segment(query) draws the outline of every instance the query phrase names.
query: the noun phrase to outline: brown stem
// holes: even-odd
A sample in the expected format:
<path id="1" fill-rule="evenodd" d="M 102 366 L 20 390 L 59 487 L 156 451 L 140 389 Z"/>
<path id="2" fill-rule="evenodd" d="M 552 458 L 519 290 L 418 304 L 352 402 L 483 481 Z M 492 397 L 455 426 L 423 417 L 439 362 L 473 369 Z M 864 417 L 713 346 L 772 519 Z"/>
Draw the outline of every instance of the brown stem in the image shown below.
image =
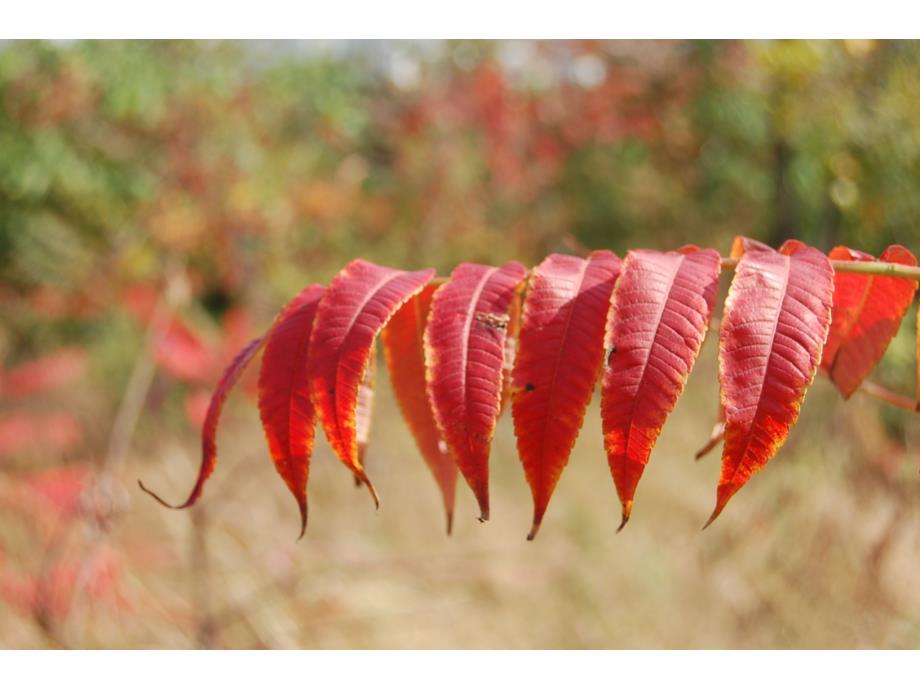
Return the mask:
<path id="1" fill-rule="evenodd" d="M 908 410 L 916 413 L 918 404 L 914 399 L 900 394 L 870 380 L 865 380 L 861 385 L 859 390 L 870 396 L 900 408 Z"/>
<path id="2" fill-rule="evenodd" d="M 920 267 L 910 266 L 901 264 L 878 261 L 854 261 L 830 260 L 835 272 L 877 275 L 915 280 L 920 280 Z M 740 259 L 731 257 L 722 257 L 721 262 L 722 269 L 734 270 Z"/>

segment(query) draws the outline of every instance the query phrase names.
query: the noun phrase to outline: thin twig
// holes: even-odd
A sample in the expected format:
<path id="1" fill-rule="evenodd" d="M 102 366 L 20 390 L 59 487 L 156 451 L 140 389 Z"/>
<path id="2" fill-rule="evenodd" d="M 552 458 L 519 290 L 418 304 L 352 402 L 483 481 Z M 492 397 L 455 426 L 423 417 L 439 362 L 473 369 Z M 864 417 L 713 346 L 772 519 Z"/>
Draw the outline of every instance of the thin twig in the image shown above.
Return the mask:
<path id="1" fill-rule="evenodd" d="M 835 272 L 877 275 L 915 280 L 920 281 L 920 267 L 880 261 L 856 261 L 830 260 Z M 723 269 L 734 270 L 740 259 L 732 257 L 721 257 L 721 265 Z"/>
<path id="2" fill-rule="evenodd" d="M 870 380 L 865 380 L 861 385 L 859 390 L 868 395 L 876 398 L 894 406 L 914 412 L 918 411 L 918 402 L 912 398 L 900 394 Z"/>

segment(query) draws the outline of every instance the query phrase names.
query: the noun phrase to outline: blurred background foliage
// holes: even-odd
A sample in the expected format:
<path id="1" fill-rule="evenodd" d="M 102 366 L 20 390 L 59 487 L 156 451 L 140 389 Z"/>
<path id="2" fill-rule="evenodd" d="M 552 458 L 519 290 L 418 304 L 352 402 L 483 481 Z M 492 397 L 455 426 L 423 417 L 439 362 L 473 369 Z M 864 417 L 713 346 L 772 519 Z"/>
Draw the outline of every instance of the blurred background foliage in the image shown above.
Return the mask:
<path id="1" fill-rule="evenodd" d="M 159 513 L 128 489 L 138 474 L 173 474 L 178 495 L 195 462 L 195 436 L 210 388 L 235 349 L 267 325 L 279 306 L 308 282 L 327 280 L 356 255 L 404 269 L 432 265 L 445 274 L 460 260 L 537 262 L 549 252 L 646 247 L 669 249 L 690 242 L 726 250 L 738 232 L 775 244 L 794 236 L 825 250 L 842 243 L 876 254 L 893 241 L 920 251 L 920 44 L 912 42 L 127 42 L 5 42 L 0 47 L 0 465 L 3 524 L 0 528 L 0 604 L 16 614 L 0 625 L 0 643 L 8 645 L 83 645 L 392 646 L 417 645 L 588 646 L 902 645 L 918 644 L 920 619 L 905 612 L 891 629 L 877 565 L 904 538 L 916 554 L 916 531 L 901 532 L 916 490 L 913 466 L 900 462 L 917 435 L 906 414 L 869 405 L 841 413 L 826 390 L 823 409 L 810 418 L 813 483 L 834 472 L 839 495 L 857 503 L 881 490 L 880 512 L 853 541 L 866 547 L 834 562 L 872 572 L 872 598 L 855 603 L 874 617 L 822 631 L 799 620 L 762 587 L 753 593 L 737 569 L 696 581 L 718 602 L 741 608 L 733 623 L 695 639 L 650 628 L 633 638 L 592 618 L 585 628 L 559 615 L 559 636 L 530 637 L 513 626 L 492 635 L 393 636 L 359 624 L 323 638 L 314 628 L 277 632 L 282 613 L 228 632 L 215 622 L 209 584 L 194 579 L 225 565 L 204 562 L 205 517 L 194 519 L 187 568 L 171 562 L 177 515 Z M 912 324 L 906 324 L 878 376 L 895 388 L 913 378 Z M 86 603 L 99 600 L 167 622 L 94 627 L 86 622 Z M 712 385 L 687 392 L 696 398 L 693 432 L 673 444 L 677 455 L 705 437 L 716 403 Z M 601 583 L 557 582 L 544 572 L 547 588 L 576 610 L 596 609 Z M 694 577 L 664 563 L 649 586 L 669 588 L 663 609 L 688 599 L 678 580 Z M 381 444 L 410 447 L 384 390 L 379 412 Z M 565 536 L 581 545 L 610 537 L 572 506 Z M 286 602 L 306 598 L 321 621 L 339 614 L 320 586 L 284 595 Z M 267 465 L 251 414 L 238 447 L 251 449 L 253 466 Z M 755 527 L 793 490 L 788 483 L 763 491 L 759 515 Z M 418 540 L 402 521 L 383 530 L 394 553 Z M 781 534 L 767 529 L 756 557 L 772 568 Z M 811 528 L 822 545 L 839 524 L 855 518 L 847 512 Z M 733 554 L 733 536 L 708 536 L 710 545 L 692 548 Z M 507 571 L 468 607 L 493 605 Z M 287 574 L 310 572 L 284 539 Z M 258 591 L 278 554 L 240 586 Z M 265 535 L 222 534 L 246 552 Z M 502 427 L 495 452 L 514 455 L 508 427 Z M 137 575 L 157 567 L 176 569 L 153 583 Z M 192 588 L 186 599 L 168 600 L 175 581 Z M 654 560 L 649 544 L 638 540 L 632 556 Z M 292 522 L 282 495 L 274 493 L 283 525 Z M 839 606 L 853 591 L 845 590 L 816 616 Z M 608 515 L 591 521 L 615 524 L 611 486 Z M 557 502 L 598 501 L 574 492 Z M 910 573 L 893 567 L 899 590 Z M 241 511 L 243 488 L 227 502 Z M 71 614 L 82 600 L 84 615 L 76 625 Z M 431 524 L 440 524 L 432 489 Z M 510 460 L 506 480 L 521 483 Z M 518 490 L 521 516 L 529 500 Z"/>

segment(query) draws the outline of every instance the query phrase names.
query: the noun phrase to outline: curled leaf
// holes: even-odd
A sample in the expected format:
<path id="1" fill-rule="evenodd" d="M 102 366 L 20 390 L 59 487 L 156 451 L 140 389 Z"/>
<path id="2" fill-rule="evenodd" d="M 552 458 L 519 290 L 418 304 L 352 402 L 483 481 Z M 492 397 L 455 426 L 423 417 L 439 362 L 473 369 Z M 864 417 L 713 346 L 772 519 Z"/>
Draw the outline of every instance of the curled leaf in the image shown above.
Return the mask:
<path id="1" fill-rule="evenodd" d="M 506 337 L 510 319 L 509 313 L 518 287 L 528 271 L 520 264 L 511 260 L 500 268 L 465 262 L 456 267 L 448 280 L 434 295 L 428 322 L 425 330 L 426 374 L 429 397 L 439 430 L 464 477 L 475 495 L 480 508 L 480 521 L 489 518 L 488 459 L 496 422 L 500 410 Z"/>
<path id="2" fill-rule="evenodd" d="M 307 372 L 313 401 L 329 443 L 339 458 L 369 490 L 377 504 L 377 495 L 362 466 L 358 423 L 356 414 L 361 383 L 365 377 L 375 337 L 404 302 L 424 287 L 434 275 L 433 269 L 409 272 L 384 267 L 356 258 L 333 279 L 319 303 L 310 342 Z"/>
<path id="3" fill-rule="evenodd" d="M 833 271 L 827 257 L 817 250 L 803 245 L 787 247 L 788 254 L 763 250 L 749 250 L 739 260 L 726 302 L 720 335 L 719 372 L 721 394 L 726 420 L 721 472 L 715 508 L 707 526 L 719 515 L 731 497 L 774 456 L 797 419 L 802 399 L 815 374 L 829 327 L 833 292 Z"/>
<path id="4" fill-rule="evenodd" d="M 261 420 L 275 468 L 297 501 L 301 517 L 301 538 L 307 525 L 307 485 L 315 432 L 315 412 L 310 396 L 306 373 L 308 348 L 317 307 L 325 288 L 317 283 L 306 288 L 283 308 L 267 336 L 258 382 L 258 403 Z"/>
<path id="5" fill-rule="evenodd" d="M 235 384 L 264 343 L 264 338 L 260 337 L 249 342 L 234 358 L 223 373 L 211 398 L 202 429 L 202 459 L 197 480 L 188 498 L 182 504 L 169 504 L 139 481 L 139 487 L 167 508 L 183 509 L 192 506 L 200 497 L 205 483 L 215 469 L 217 457 L 216 434 L 224 402 Z"/>
<path id="6" fill-rule="evenodd" d="M 850 397 L 881 359 L 913 300 L 918 282 L 902 278 L 839 272 L 834 275 L 834 293 L 831 326 L 823 354 L 821 366 L 846 400 Z M 892 245 L 883 252 L 880 259 L 887 262 L 916 266 L 918 261 L 911 252 L 899 245 Z M 875 261 L 874 256 L 838 245 L 829 254 L 830 260 Z"/>
<path id="7" fill-rule="evenodd" d="M 621 530 L 629 519 L 637 486 L 664 423 L 675 406 L 698 355 L 707 330 L 718 286 L 720 256 L 716 250 L 688 248 L 682 252 L 629 251 L 613 295 L 605 342 L 610 354 L 602 381 L 602 416 L 605 446 L 611 471 L 622 506 Z"/>
<path id="8" fill-rule="evenodd" d="M 455 491 L 458 469 L 439 432 L 428 398 L 425 379 L 424 334 L 433 295 L 441 284 L 433 281 L 407 302 L 393 317 L 382 333 L 385 358 L 396 399 L 418 447 L 440 490 L 447 518 L 447 532 L 451 533 L 455 499 Z"/>
<path id="9" fill-rule="evenodd" d="M 552 254 L 532 271 L 524 305 L 519 347 L 512 377 L 512 412 L 518 451 L 533 496 L 534 506 L 533 523 L 528 540 L 536 536 L 554 489 L 571 453 L 596 381 L 604 353 L 603 338 L 611 292 L 620 269 L 620 260 L 611 251 L 596 251 L 586 258 Z"/>

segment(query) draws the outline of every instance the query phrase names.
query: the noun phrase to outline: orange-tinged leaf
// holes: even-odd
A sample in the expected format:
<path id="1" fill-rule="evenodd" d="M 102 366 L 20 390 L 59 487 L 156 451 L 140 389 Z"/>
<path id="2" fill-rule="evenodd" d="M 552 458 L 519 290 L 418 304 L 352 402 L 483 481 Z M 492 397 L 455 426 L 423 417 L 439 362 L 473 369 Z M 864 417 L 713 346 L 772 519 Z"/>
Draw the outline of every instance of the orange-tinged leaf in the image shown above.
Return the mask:
<path id="1" fill-rule="evenodd" d="M 370 491 L 376 503 L 377 495 L 361 463 L 356 413 L 361 383 L 365 377 L 375 337 L 404 302 L 423 288 L 435 274 L 433 269 L 410 272 L 380 266 L 358 258 L 349 264 L 331 282 L 319 304 L 310 343 L 308 373 L 312 398 L 327 439 L 339 458 Z"/>
<path id="2" fill-rule="evenodd" d="M 751 250 L 766 251 L 773 251 L 770 246 L 755 239 L 739 235 L 735 237 L 732 246 L 730 256 L 733 258 L 739 258 L 747 251 Z"/>
<path id="3" fill-rule="evenodd" d="M 307 486 L 315 432 L 315 414 L 306 377 L 307 353 L 317 307 L 325 288 L 317 283 L 304 289 L 282 309 L 267 336 L 258 381 L 258 403 L 261 420 L 275 468 L 296 500 L 300 513 L 302 538 L 307 524 Z"/>
<path id="4" fill-rule="evenodd" d="M 433 295 L 441 284 L 433 281 L 407 303 L 396 313 L 382 333 L 385 357 L 395 396 L 422 456 L 431 471 L 440 490 L 447 518 L 447 532 L 451 533 L 458 469 L 439 432 L 428 398 L 425 379 L 424 334 Z"/>
<path id="5" fill-rule="evenodd" d="M 511 261 L 498 268 L 465 262 L 456 267 L 448 280 L 434 295 L 425 334 L 426 376 L 430 401 L 440 431 L 462 474 L 472 490 L 479 504 L 481 522 L 489 518 L 488 461 L 491 443 L 500 409 L 506 336 L 510 318 L 509 314 L 517 289 L 528 271 L 518 262 Z"/>
<path id="6" fill-rule="evenodd" d="M 554 489 L 571 453 L 596 381 L 604 353 L 604 330 L 612 290 L 620 269 L 620 260 L 611 251 L 596 251 L 587 258 L 552 254 L 532 271 L 524 305 L 519 347 L 512 377 L 512 412 L 518 451 L 533 497 L 534 505 L 533 524 L 527 539 L 535 538 Z"/>
<path id="7" fill-rule="evenodd" d="M 611 472 L 622 506 L 621 530 L 629 519 L 637 486 L 664 423 L 675 406 L 697 357 L 707 330 L 718 286 L 720 256 L 715 250 L 690 248 L 683 252 L 629 251 L 614 292 L 604 342 L 610 354 L 602 381 L 602 416 L 605 447 Z"/>
<path id="8" fill-rule="evenodd" d="M 216 467 L 217 455 L 216 435 L 221 413 L 226 399 L 236 382 L 245 371 L 250 362 L 260 350 L 264 342 L 264 338 L 260 337 L 249 342 L 234 358 L 223 373 L 212 396 L 202 430 L 202 460 L 195 484 L 187 499 L 181 504 L 175 505 L 166 502 L 155 493 L 147 488 L 139 481 L 140 488 L 166 507 L 181 509 L 192 506 L 200 498 L 205 483 Z"/>
<path id="9" fill-rule="evenodd" d="M 901 278 L 840 272 L 834 275 L 834 294 L 831 327 L 824 349 L 821 365 L 844 398 L 849 398 L 881 359 L 891 340 L 896 334 L 902 320 L 914 297 L 918 282 Z M 915 256 L 901 245 L 891 245 L 882 254 L 879 260 L 913 266 L 918 265 Z M 838 245 L 829 254 L 829 259 L 851 261 L 875 261 L 874 256 Z"/>
<path id="10" fill-rule="evenodd" d="M 707 525 L 719 515 L 731 497 L 774 456 L 797 419 L 802 399 L 815 374 L 829 327 L 833 292 L 833 271 L 828 258 L 816 249 L 803 246 L 788 247 L 789 254 L 763 250 L 749 250 L 740 258 L 726 301 L 720 334 L 719 377 L 726 422 L 721 471 L 716 505 Z"/>

